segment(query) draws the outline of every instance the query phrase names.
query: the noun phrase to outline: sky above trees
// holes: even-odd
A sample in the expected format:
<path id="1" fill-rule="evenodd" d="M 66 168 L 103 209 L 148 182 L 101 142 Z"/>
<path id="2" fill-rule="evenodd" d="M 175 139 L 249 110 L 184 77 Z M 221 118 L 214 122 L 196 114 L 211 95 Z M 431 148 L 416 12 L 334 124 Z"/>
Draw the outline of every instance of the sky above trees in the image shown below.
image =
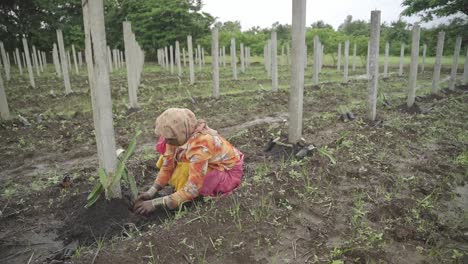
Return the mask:
<path id="1" fill-rule="evenodd" d="M 269 27 L 274 23 L 287 24 L 291 24 L 291 1 L 277 0 L 238 0 L 234 1 L 230 0 L 204 0 L 202 10 L 211 14 L 223 22 L 237 20 L 241 22 L 242 30 L 246 30 L 254 26 Z M 403 10 L 402 4 L 403 0 L 335 0 L 317 1 L 307 1 L 307 10 L 306 25 L 310 25 L 315 22 L 321 20 L 331 25 L 336 29 L 342 24 L 347 15 L 352 15 L 354 20 L 370 20 L 370 11 L 377 9 L 382 11 L 382 22 L 388 23 L 398 20 L 400 14 Z M 422 26 L 428 27 L 448 21 L 450 17 L 446 17 L 427 23 L 423 23 Z M 420 19 L 416 16 L 408 17 L 403 18 L 408 22 L 412 23 Z"/>

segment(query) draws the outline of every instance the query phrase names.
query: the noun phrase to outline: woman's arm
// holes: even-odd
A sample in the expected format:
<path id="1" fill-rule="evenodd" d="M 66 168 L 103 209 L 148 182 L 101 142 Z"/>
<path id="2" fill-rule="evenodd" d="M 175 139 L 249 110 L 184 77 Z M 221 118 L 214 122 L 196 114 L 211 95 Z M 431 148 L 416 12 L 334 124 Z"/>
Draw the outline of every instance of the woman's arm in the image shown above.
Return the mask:
<path id="1" fill-rule="evenodd" d="M 158 185 L 162 187 L 166 186 L 167 184 L 171 178 L 175 167 L 175 155 L 177 147 L 172 145 L 166 144 L 166 150 L 163 156 L 163 163 L 157 176 L 154 182 L 154 186 Z"/>

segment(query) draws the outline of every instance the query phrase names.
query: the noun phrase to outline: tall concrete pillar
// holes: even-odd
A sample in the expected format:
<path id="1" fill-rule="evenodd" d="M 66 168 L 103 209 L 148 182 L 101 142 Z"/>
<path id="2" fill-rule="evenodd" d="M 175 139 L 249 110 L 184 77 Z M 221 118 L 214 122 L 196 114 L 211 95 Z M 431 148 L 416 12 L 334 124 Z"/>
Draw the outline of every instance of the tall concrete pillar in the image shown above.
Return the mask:
<path id="1" fill-rule="evenodd" d="M 355 42 L 354 45 L 353 53 L 352 66 L 352 71 L 355 72 L 356 63 L 356 59 L 357 47 Z"/>
<path id="2" fill-rule="evenodd" d="M 60 62 L 57 47 L 57 46 L 54 42 L 53 47 L 53 60 L 55 68 L 56 73 L 59 78 L 61 78 L 62 74 L 61 73 Z"/>
<path id="3" fill-rule="evenodd" d="M 314 85 L 317 85 L 319 82 L 320 61 L 321 49 L 321 47 L 318 35 L 315 35 L 314 38 L 314 55 L 313 68 L 313 72 L 312 81 Z"/>
<path id="4" fill-rule="evenodd" d="M 139 108 L 137 91 L 138 87 L 137 72 L 137 63 L 135 55 L 135 44 L 133 40 L 133 33 L 131 27 L 131 23 L 127 21 L 124 21 L 123 24 L 124 46 L 125 50 L 125 56 L 127 59 L 126 67 L 127 71 L 127 77 L 129 97 L 129 103 L 130 109 L 137 109 Z M 166 49 L 167 52 L 167 46 Z"/>
<path id="5" fill-rule="evenodd" d="M 10 79 L 10 67 L 7 60 L 7 56 L 5 50 L 3 42 L 0 41 L 0 50 L 2 58 L 4 70 L 5 72 L 6 80 L 9 81 Z"/>
<path id="6" fill-rule="evenodd" d="M 68 65 L 69 67 L 68 62 L 65 51 L 63 39 L 63 35 L 61 30 L 57 30 L 56 33 L 57 33 L 57 37 L 59 49 L 60 58 L 62 74 L 63 76 L 65 88 L 65 93 L 69 95 L 72 91 L 69 76 Z"/>
<path id="7" fill-rule="evenodd" d="M 272 64 L 271 62 L 272 68 L 272 91 L 274 92 L 278 91 L 278 75 L 277 56 L 277 35 L 276 31 L 272 31 L 271 34 L 271 56 Z"/>
<path id="8" fill-rule="evenodd" d="M 226 66 L 226 50 L 224 45 L 222 48 L 223 65 L 224 69 Z"/>
<path id="9" fill-rule="evenodd" d="M 421 68 L 421 73 L 424 73 L 425 63 L 426 56 L 427 46 L 425 43 L 423 46 L 423 49 L 422 61 Z"/>
<path id="10" fill-rule="evenodd" d="M 76 51 L 74 46 L 72 43 L 72 50 L 73 60 L 75 68 L 75 71 L 78 76 L 79 72 L 77 60 Z"/>
<path id="11" fill-rule="evenodd" d="M 177 66 L 178 72 L 178 76 L 181 77 L 182 75 L 182 70 L 180 56 L 180 46 L 179 41 L 176 41 L 175 45 L 175 49 L 176 61 L 175 59 Z"/>
<path id="12" fill-rule="evenodd" d="M 93 95 L 95 95 L 96 108 L 98 117 L 95 124 L 96 138 L 99 148 L 102 152 L 100 163 L 104 169 L 109 178 L 116 172 L 117 162 L 115 136 L 114 132 L 110 81 L 108 69 L 108 62 L 105 56 L 109 56 L 106 51 L 106 36 L 104 22 L 104 7 L 103 0 L 94 0 L 92 1 L 83 1 L 83 10 L 85 5 L 89 5 L 89 22 L 90 30 L 92 35 L 93 51 L 95 63 L 94 69 L 95 87 L 98 87 Z M 109 188 L 108 198 L 121 198 L 121 186 L 119 181 L 115 181 Z"/>
<path id="13" fill-rule="evenodd" d="M 6 95 L 5 88 L 2 75 L 0 71 L 0 118 L 4 120 L 6 120 L 10 119 L 10 113 Z"/>
<path id="14" fill-rule="evenodd" d="M 170 70 L 171 74 L 174 74 L 174 54 L 173 47 L 171 44 L 169 49 L 170 57 Z"/>
<path id="15" fill-rule="evenodd" d="M 23 44 L 24 54 L 26 59 L 26 63 L 28 71 L 29 78 L 31 87 L 36 88 L 35 83 L 31 61 L 30 53 L 28 45 L 26 38 L 23 38 L 22 40 Z"/>
<path id="16" fill-rule="evenodd" d="M 399 69 L 398 76 L 402 76 L 403 74 L 404 55 L 405 49 L 405 44 L 401 44 L 400 58 L 399 65 Z"/>
<path id="17" fill-rule="evenodd" d="M 165 62 L 166 70 L 169 70 L 169 52 L 167 46 L 165 46 L 164 49 Z"/>
<path id="18" fill-rule="evenodd" d="M 111 51 L 109 46 L 107 46 L 107 50 L 105 51 L 107 51 L 106 56 L 109 69 L 109 73 L 112 73 L 113 71 L 113 65 Z"/>
<path id="19" fill-rule="evenodd" d="M 199 71 L 202 72 L 202 63 L 201 52 L 201 48 L 200 44 L 197 44 L 198 59 Z"/>
<path id="20" fill-rule="evenodd" d="M 284 66 L 285 64 L 285 56 L 284 52 L 285 52 L 284 48 L 284 44 L 281 48 L 281 65 Z"/>
<path id="21" fill-rule="evenodd" d="M 442 63 L 441 65 L 441 61 L 443 53 L 444 43 L 445 33 L 446 32 L 442 31 L 438 33 L 436 56 L 436 58 L 434 68 L 432 84 L 432 93 L 438 93 L 439 91 L 440 74 Z"/>
<path id="22" fill-rule="evenodd" d="M 412 38 L 411 59 L 411 63 L 409 77 L 408 91 L 407 102 L 407 106 L 409 107 L 413 106 L 415 100 L 416 92 L 416 86 L 418 70 L 419 47 L 420 30 L 420 26 L 419 25 L 415 23 L 413 26 L 412 33 Z"/>
<path id="23" fill-rule="evenodd" d="M 205 54 L 203 46 L 201 49 L 201 54 L 202 64 L 204 67 L 205 63 Z"/>
<path id="24" fill-rule="evenodd" d="M 245 59 L 244 48 L 244 44 L 242 43 L 240 43 L 240 59 L 241 73 L 244 73 L 245 71 Z"/>
<path id="25" fill-rule="evenodd" d="M 388 70 L 389 54 L 389 43 L 387 42 L 385 47 L 385 51 L 384 66 L 384 78 L 387 78 L 388 76 Z"/>
<path id="26" fill-rule="evenodd" d="M 79 68 L 82 68 L 83 61 L 82 60 L 82 53 L 80 50 L 78 53 L 78 60 Z"/>
<path id="27" fill-rule="evenodd" d="M 380 31 L 381 11 L 375 10 L 371 12 L 371 28 L 369 46 L 369 67 L 368 90 L 368 118 L 372 121 L 374 121 L 376 117 L 376 110 L 378 89 L 379 71 L 379 51 Z"/>
<path id="28" fill-rule="evenodd" d="M 23 67 L 20 54 L 18 47 L 17 49 L 16 47 L 15 51 L 18 65 L 20 74 L 21 76 L 23 73 L 23 69 L 22 69 Z"/>
<path id="29" fill-rule="evenodd" d="M 37 51 L 34 45 L 33 46 L 33 54 L 32 52 L 33 58 L 33 62 L 35 66 L 36 70 L 37 77 L 38 76 L 40 76 L 40 67 L 38 58 L 37 53 Z"/>
<path id="30" fill-rule="evenodd" d="M 192 84 L 192 86 L 195 82 L 195 77 L 194 66 L 193 55 L 192 38 L 190 35 L 187 37 L 188 49 L 189 66 L 190 76 L 190 84 Z"/>
<path id="31" fill-rule="evenodd" d="M 70 52 L 71 51 L 67 50 L 67 56 L 68 68 L 71 72 L 72 67 L 71 66 L 71 59 Z"/>
<path id="32" fill-rule="evenodd" d="M 183 65 L 185 69 L 186 66 L 186 55 L 185 48 L 183 48 L 182 51 Z"/>
<path id="33" fill-rule="evenodd" d="M 289 119 L 288 138 L 288 142 L 294 144 L 298 143 L 302 137 L 303 98 L 304 78 L 304 64 L 305 48 L 304 50 L 305 36 L 306 0 L 293 0 L 292 3 L 292 46 L 291 79 L 291 84 L 289 102 Z"/>
<path id="34" fill-rule="evenodd" d="M 237 80 L 237 63 L 236 50 L 236 46 L 235 39 L 233 38 L 231 38 L 231 48 L 230 52 L 231 58 L 231 64 L 232 70 L 233 80 Z"/>
<path id="35" fill-rule="evenodd" d="M 344 76 L 343 80 L 346 84 L 348 81 L 348 75 L 349 57 L 349 40 L 346 40 L 345 43 L 344 64 Z"/>
<path id="36" fill-rule="evenodd" d="M 217 99 L 218 99 L 220 95 L 219 86 L 219 70 L 218 51 L 219 47 L 218 42 L 218 29 L 219 28 L 215 27 L 212 30 L 212 45 L 211 49 L 212 55 L 213 78 L 213 97 Z"/>
<path id="37" fill-rule="evenodd" d="M 341 65 L 341 44 L 340 42 L 338 46 L 337 59 L 337 70 L 340 71 Z"/>
<path id="38" fill-rule="evenodd" d="M 456 75 L 457 73 L 459 56 L 461 47 L 462 39 L 459 35 L 456 39 L 454 53 L 452 66 L 450 78 L 449 83 L 449 89 L 451 90 L 455 90 L 456 80 Z"/>

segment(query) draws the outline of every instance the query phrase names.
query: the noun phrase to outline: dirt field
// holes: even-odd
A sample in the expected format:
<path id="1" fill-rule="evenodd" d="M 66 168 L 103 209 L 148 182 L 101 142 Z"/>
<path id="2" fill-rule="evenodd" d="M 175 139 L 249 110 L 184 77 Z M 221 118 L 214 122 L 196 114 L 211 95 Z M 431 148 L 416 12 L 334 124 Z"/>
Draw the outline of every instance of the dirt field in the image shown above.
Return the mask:
<path id="1" fill-rule="evenodd" d="M 146 190 L 157 174 L 153 132 L 154 119 L 169 106 L 191 108 L 200 117 L 246 154 L 245 177 L 241 188 L 229 197 L 220 199 L 201 198 L 175 211 L 160 211 L 149 217 L 138 216 L 129 211 L 127 198 L 109 202 L 102 199 L 92 208 L 85 209 L 86 198 L 97 179 L 98 165 L 87 79 L 84 73 L 71 77 L 73 94 L 65 97 L 62 80 L 53 75 L 51 64 L 48 72 L 36 80 L 38 88 L 30 89 L 26 75 L 18 77 L 17 72 L 6 86 L 11 110 L 28 121 L 17 119 L 0 123 L 0 263 L 104 263 L 464 263 L 468 263 L 468 86 L 458 86 L 456 91 L 448 92 L 446 78 L 442 84 L 443 91 L 435 96 L 430 93 L 432 68 L 418 76 L 417 107 L 408 110 L 405 105 L 407 78 L 394 75 L 379 82 L 378 122 L 366 122 L 367 80 L 362 76 L 364 68 L 354 73 L 350 83 L 341 84 L 341 76 L 334 67 L 324 68 L 319 86 L 311 86 L 311 65 L 307 69 L 304 103 L 304 139 L 316 147 L 306 158 L 299 160 L 294 157 L 297 150 L 280 144 L 265 152 L 265 147 L 270 139 L 280 137 L 286 143 L 289 88 L 289 67 L 280 67 L 280 92 L 270 93 L 271 84 L 262 65 L 255 64 L 237 81 L 231 81 L 229 67 L 221 70 L 221 100 L 211 99 L 211 78 L 209 65 L 197 74 L 197 84 L 189 87 L 186 74 L 181 80 L 150 63 L 145 70 L 138 93 L 141 111 L 127 114 L 126 73 L 122 70 L 112 73 L 115 130 L 118 147 L 126 148 L 137 130 L 141 130 L 137 150 L 128 163 L 128 169 L 135 176 L 140 190 Z M 357 115 L 355 121 L 343 122 L 338 111 L 345 108 Z M 68 189 L 59 186 L 64 176 L 70 176 L 72 183 Z"/>

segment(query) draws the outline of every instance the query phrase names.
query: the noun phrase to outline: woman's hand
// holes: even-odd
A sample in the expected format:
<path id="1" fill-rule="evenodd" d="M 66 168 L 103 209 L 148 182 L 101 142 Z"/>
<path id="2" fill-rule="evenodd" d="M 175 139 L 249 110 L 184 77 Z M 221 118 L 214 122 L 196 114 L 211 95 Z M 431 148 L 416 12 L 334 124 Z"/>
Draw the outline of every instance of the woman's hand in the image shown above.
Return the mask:
<path id="1" fill-rule="evenodd" d="M 135 204 L 134 209 L 135 213 L 142 215 L 146 215 L 151 213 L 155 211 L 158 208 L 164 208 L 165 206 L 164 197 L 160 197 L 152 200 L 143 201 Z"/>

